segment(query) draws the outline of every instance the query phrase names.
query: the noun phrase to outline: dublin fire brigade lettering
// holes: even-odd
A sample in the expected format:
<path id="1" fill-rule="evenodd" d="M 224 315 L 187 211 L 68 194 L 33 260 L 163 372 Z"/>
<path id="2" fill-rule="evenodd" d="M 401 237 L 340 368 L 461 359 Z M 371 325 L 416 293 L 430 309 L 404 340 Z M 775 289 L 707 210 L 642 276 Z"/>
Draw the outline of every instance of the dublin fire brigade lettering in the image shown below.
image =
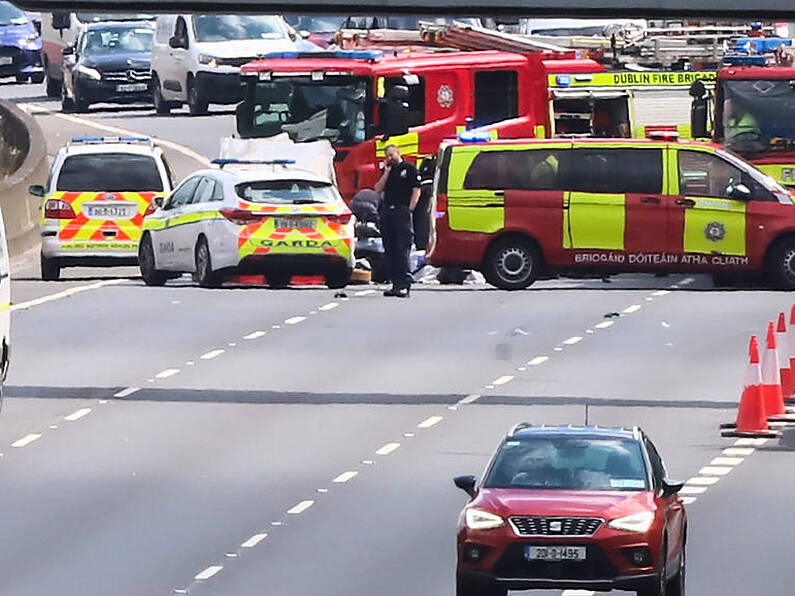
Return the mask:
<path id="1" fill-rule="evenodd" d="M 681 255 L 665 253 L 631 253 L 627 254 L 613 253 L 574 253 L 574 264 L 601 264 L 608 265 L 613 264 L 644 265 L 684 265 L 728 267 L 746 266 L 750 263 L 748 257 L 742 256 L 716 255 L 685 254 Z"/>
<path id="2" fill-rule="evenodd" d="M 333 242 L 326 240 L 321 241 L 313 240 L 304 240 L 300 239 L 294 240 L 279 240 L 263 239 L 259 241 L 260 246 L 271 248 L 329 248 L 333 247 Z"/>
<path id="3" fill-rule="evenodd" d="M 629 86 L 633 85 L 637 86 L 642 85 L 646 86 L 663 85 L 683 85 L 691 83 L 698 79 L 710 81 L 714 81 L 716 77 L 715 73 L 699 72 L 651 72 L 647 73 L 628 72 L 624 73 L 615 73 L 613 76 L 613 84 L 617 86 L 624 85 Z"/>

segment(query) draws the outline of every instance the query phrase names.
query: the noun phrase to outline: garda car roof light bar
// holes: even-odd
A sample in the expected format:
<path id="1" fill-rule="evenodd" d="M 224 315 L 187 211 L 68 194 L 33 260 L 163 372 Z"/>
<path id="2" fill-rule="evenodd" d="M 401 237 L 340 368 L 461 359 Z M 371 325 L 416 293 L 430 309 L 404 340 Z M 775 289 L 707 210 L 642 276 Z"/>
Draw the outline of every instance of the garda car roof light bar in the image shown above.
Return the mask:
<path id="1" fill-rule="evenodd" d="M 296 162 L 292 159 L 282 159 L 264 160 L 248 159 L 226 158 L 219 158 L 212 160 L 212 164 L 217 165 L 222 169 L 228 165 L 260 165 L 281 166 L 285 167 L 289 165 L 294 165 Z"/>
<path id="2" fill-rule="evenodd" d="M 150 137 L 126 136 L 107 137 L 101 136 L 77 136 L 79 137 L 74 137 L 69 141 L 68 145 L 79 144 L 120 144 L 124 143 L 129 144 L 144 144 L 153 145 L 154 143 Z"/>

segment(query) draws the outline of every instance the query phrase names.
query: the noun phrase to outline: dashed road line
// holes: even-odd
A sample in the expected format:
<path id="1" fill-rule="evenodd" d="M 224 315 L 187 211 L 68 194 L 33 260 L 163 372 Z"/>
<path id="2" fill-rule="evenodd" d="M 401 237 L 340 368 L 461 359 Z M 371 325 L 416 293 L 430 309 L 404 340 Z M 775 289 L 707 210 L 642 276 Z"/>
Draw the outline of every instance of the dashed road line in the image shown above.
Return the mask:
<path id="1" fill-rule="evenodd" d="M 119 398 L 124 398 L 129 396 L 141 390 L 139 387 L 128 387 L 114 394 L 114 397 Z"/>
<path id="2" fill-rule="evenodd" d="M 562 343 L 565 345 L 573 345 L 582 341 L 583 337 L 581 336 L 573 336 Z"/>
<path id="3" fill-rule="evenodd" d="M 357 296 L 364 296 L 371 295 L 376 293 L 376 291 L 372 289 L 367 289 L 369 290 L 364 290 L 356 292 L 354 295 Z"/>
<path id="4" fill-rule="evenodd" d="M 358 471 L 346 471 L 338 476 L 331 481 L 334 483 L 339 484 L 346 483 L 358 475 Z"/>
<path id="5" fill-rule="evenodd" d="M 481 396 L 480 394 L 470 394 L 457 402 L 457 405 L 465 405 L 473 403 L 478 400 Z"/>
<path id="6" fill-rule="evenodd" d="M 326 304 L 318 308 L 319 311 L 326 312 L 334 309 L 338 307 L 339 303 L 335 302 L 331 302 L 331 303 Z"/>
<path id="7" fill-rule="evenodd" d="M 527 362 L 528 365 L 533 366 L 537 366 L 544 363 L 549 360 L 549 356 L 538 356 Z"/>
<path id="8" fill-rule="evenodd" d="M 600 329 L 604 329 L 608 328 L 614 324 L 614 321 L 604 321 L 594 326 L 596 327 L 594 328 Z"/>
<path id="9" fill-rule="evenodd" d="M 419 428 L 426 429 L 432 427 L 441 421 L 444 417 L 436 415 L 438 416 L 432 416 L 421 422 L 416 426 Z"/>
<path id="10" fill-rule="evenodd" d="M 638 304 L 634 304 L 626 308 L 622 311 L 622 313 L 627 314 L 631 314 L 635 312 L 636 312 L 642 308 L 642 306 Z"/>
<path id="11" fill-rule="evenodd" d="M 704 486 L 711 486 L 717 483 L 721 479 L 716 476 L 698 476 L 690 478 L 685 485 Z"/>
<path id="12" fill-rule="evenodd" d="M 312 500 L 305 500 L 300 502 L 288 510 L 287 513 L 293 515 L 297 515 L 302 513 L 307 510 L 314 505 L 315 502 Z"/>
<path id="13" fill-rule="evenodd" d="M 241 544 L 241 548 L 253 548 L 265 539 L 269 535 L 266 533 L 259 533 L 255 534 Z"/>
<path id="14" fill-rule="evenodd" d="M 19 448 L 24 447 L 32 443 L 42 437 L 42 435 L 38 433 L 30 433 L 24 437 L 13 442 L 11 446 L 15 448 Z"/>
<path id="15" fill-rule="evenodd" d="M 745 458 L 739 457 L 715 457 L 710 463 L 711 466 L 736 466 L 743 462 Z"/>
<path id="16" fill-rule="evenodd" d="M 385 456 L 390 454 L 399 448 L 401 444 L 396 442 L 391 442 L 386 444 L 380 448 L 374 453 L 381 456 Z"/>
<path id="17" fill-rule="evenodd" d="M 122 284 L 129 281 L 128 278 L 121 279 L 107 280 L 75 287 L 59 292 L 35 299 L 17 304 L 12 305 L 10 308 L 11 311 L 25 310 L 44 304 L 73 296 L 83 292 L 99 289 L 103 287 Z"/>
<path id="18" fill-rule="evenodd" d="M 722 451 L 723 454 L 727 456 L 735 456 L 746 457 L 754 453 L 755 449 L 754 448 L 736 447 L 727 448 Z"/>
<path id="19" fill-rule="evenodd" d="M 223 569 L 223 566 L 217 565 L 213 565 L 208 567 L 195 576 L 193 580 L 203 581 L 211 578 Z"/>
<path id="20" fill-rule="evenodd" d="M 679 492 L 679 494 L 684 495 L 691 495 L 695 494 L 700 495 L 707 491 L 707 486 L 691 486 L 685 485 Z"/>
<path id="21" fill-rule="evenodd" d="M 666 290 L 662 289 L 664 290 L 659 290 L 652 293 L 652 296 L 659 297 L 664 296 L 670 293 L 670 290 Z"/>
<path id="22" fill-rule="evenodd" d="M 515 378 L 513 375 L 503 375 L 492 382 L 491 384 L 495 386 L 500 386 L 506 384 L 511 381 Z"/>
<path id="23" fill-rule="evenodd" d="M 730 473 L 733 469 L 732 467 L 710 466 L 704 466 L 699 472 L 699 474 L 704 475 L 724 476 Z"/>
<path id="24" fill-rule="evenodd" d="M 86 416 L 92 412 L 91 408 L 85 407 L 87 408 L 82 408 L 64 417 L 65 421 L 76 421 Z"/>
<path id="25" fill-rule="evenodd" d="M 243 337 L 243 339 L 248 340 L 252 340 L 257 339 L 266 335 L 266 331 L 255 331 Z"/>
<path id="26" fill-rule="evenodd" d="M 175 368 L 171 368 L 161 371 L 154 376 L 161 379 L 168 378 L 177 374 L 181 371 Z"/>
<path id="27" fill-rule="evenodd" d="M 285 320 L 284 323 L 287 325 L 295 325 L 302 322 L 306 320 L 306 317 L 302 316 L 295 316 Z"/>
<path id="28" fill-rule="evenodd" d="M 205 360 L 210 360 L 215 358 L 219 356 L 225 352 L 225 350 L 221 349 L 217 349 L 208 352 L 200 356 L 200 359 Z"/>

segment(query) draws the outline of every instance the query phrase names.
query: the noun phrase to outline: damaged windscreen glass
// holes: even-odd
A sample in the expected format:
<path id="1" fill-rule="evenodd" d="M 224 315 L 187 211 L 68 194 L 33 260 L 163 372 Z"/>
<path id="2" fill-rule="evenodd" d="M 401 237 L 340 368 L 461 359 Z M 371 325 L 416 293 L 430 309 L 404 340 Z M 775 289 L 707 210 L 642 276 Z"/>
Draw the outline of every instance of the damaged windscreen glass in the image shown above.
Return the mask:
<path id="1" fill-rule="evenodd" d="M 366 140 L 367 126 L 366 110 L 367 104 L 367 80 L 346 77 L 318 82 L 294 79 L 281 79 L 270 82 L 260 81 L 257 85 L 253 104 L 252 125 L 258 136 L 267 137 L 287 132 L 296 143 L 328 138 L 335 145 L 352 145 Z"/>
<path id="2" fill-rule="evenodd" d="M 727 81 L 722 85 L 725 99 L 722 121 L 726 147 L 742 153 L 756 152 L 778 147 L 786 148 L 795 145 L 795 90 L 790 80 L 743 80 Z"/>

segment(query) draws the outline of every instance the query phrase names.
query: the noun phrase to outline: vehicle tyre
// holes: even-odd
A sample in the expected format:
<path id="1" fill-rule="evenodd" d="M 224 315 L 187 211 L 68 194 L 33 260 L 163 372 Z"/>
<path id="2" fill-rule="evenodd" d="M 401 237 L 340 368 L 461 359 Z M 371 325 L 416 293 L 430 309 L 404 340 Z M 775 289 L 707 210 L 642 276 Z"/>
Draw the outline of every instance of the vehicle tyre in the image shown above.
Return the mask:
<path id="1" fill-rule="evenodd" d="M 288 273 L 280 271 L 274 271 L 266 274 L 266 280 L 269 287 L 275 289 L 279 289 L 286 288 L 291 281 L 292 275 Z"/>
<path id="2" fill-rule="evenodd" d="M 650 581 L 647 586 L 637 591 L 637 596 L 667 596 L 667 589 L 668 583 L 666 580 L 666 561 L 664 558 L 661 562 L 659 573 L 655 579 Z M 662 550 L 663 556 L 667 551 L 667 542 L 663 542 Z"/>
<path id="3" fill-rule="evenodd" d="M 41 279 L 44 281 L 56 281 L 60 279 L 61 266 L 55 259 L 47 258 L 42 255 L 41 254 L 40 259 Z"/>
<path id="4" fill-rule="evenodd" d="M 768 256 L 767 271 L 773 283 L 778 287 L 789 290 L 795 289 L 795 238 L 787 238 L 776 243 L 771 249 Z"/>
<path id="5" fill-rule="evenodd" d="M 456 583 L 456 596 L 507 596 L 507 589 L 493 584 L 487 584 L 469 581 L 459 578 Z"/>
<path id="6" fill-rule="evenodd" d="M 45 77 L 43 73 L 39 74 L 31 75 L 30 80 L 32 84 L 40 84 L 44 82 Z"/>
<path id="7" fill-rule="evenodd" d="M 509 236 L 500 239 L 493 243 L 487 250 L 483 265 L 483 273 L 488 283 L 498 288 L 508 290 L 517 290 L 527 288 L 534 282 L 541 268 L 541 256 L 539 251 L 533 243 L 521 236 Z"/>
<path id="8" fill-rule="evenodd" d="M 667 586 L 667 596 L 685 596 L 686 592 L 685 590 L 686 576 L 686 549 L 683 545 L 681 554 L 679 567 L 677 573 Z"/>
<path id="9" fill-rule="evenodd" d="M 325 283 L 328 288 L 333 289 L 340 289 L 346 287 L 350 282 L 352 273 L 352 269 L 346 266 L 343 268 L 337 268 L 326 273 L 325 276 Z"/>
<path id="10" fill-rule="evenodd" d="M 46 85 L 46 95 L 51 98 L 56 98 L 60 97 L 61 93 L 61 83 L 55 79 L 50 76 L 50 67 L 49 63 L 45 58 L 44 62 L 44 66 Z"/>
<path id="11" fill-rule="evenodd" d="M 209 102 L 202 97 L 198 88 L 194 83 L 193 79 L 189 79 L 187 88 L 188 90 L 188 103 L 190 115 L 195 116 L 204 115 L 208 113 Z"/>
<path id="12" fill-rule="evenodd" d="M 150 234 L 146 233 L 143 237 L 139 246 L 139 252 L 138 257 L 140 272 L 146 286 L 164 286 L 169 276 L 166 272 L 156 269 L 156 264 L 154 251 Z"/>
<path id="13" fill-rule="evenodd" d="M 61 95 L 61 109 L 63 113 L 72 113 L 75 111 L 74 100 L 67 96 L 65 88 L 62 84 L 60 93 Z"/>
<path id="14" fill-rule="evenodd" d="M 221 277 L 218 272 L 214 272 L 212 268 L 212 261 L 209 246 L 205 237 L 201 236 L 197 243 L 195 251 L 196 277 L 199 286 L 205 288 L 218 288 L 221 284 Z"/>
<path id="15" fill-rule="evenodd" d="M 155 111 L 158 115 L 166 115 L 170 114 L 172 105 L 164 99 L 162 95 L 162 89 L 157 75 L 155 74 L 152 81 L 153 91 L 153 100 Z"/>

